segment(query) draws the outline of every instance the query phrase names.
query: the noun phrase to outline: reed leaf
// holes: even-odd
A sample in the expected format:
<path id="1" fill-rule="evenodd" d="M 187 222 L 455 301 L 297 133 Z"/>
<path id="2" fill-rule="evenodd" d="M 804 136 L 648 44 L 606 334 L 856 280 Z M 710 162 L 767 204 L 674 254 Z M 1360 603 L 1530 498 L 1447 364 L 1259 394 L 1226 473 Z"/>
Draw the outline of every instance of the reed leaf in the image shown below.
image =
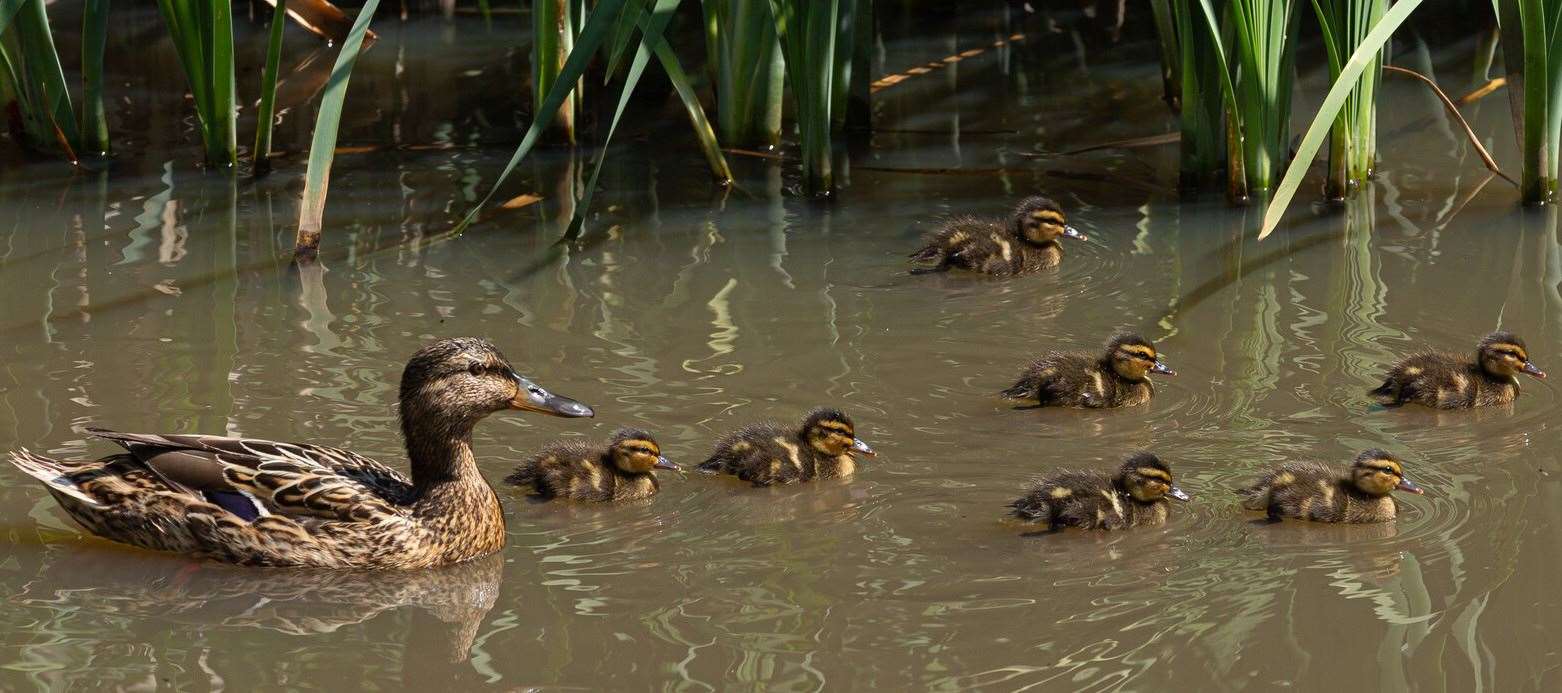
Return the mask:
<path id="1" fill-rule="evenodd" d="M 323 94 L 311 143 L 294 252 L 295 263 L 308 264 L 317 257 L 321 234 L 324 208 L 340 123 L 349 81 L 369 25 L 380 0 L 366 0 L 342 44 Z"/>
<path id="2" fill-rule="evenodd" d="M 1325 190 L 1327 197 L 1340 198 L 1364 184 L 1371 173 L 1376 159 L 1376 95 L 1381 79 L 1381 58 L 1367 68 L 1356 88 L 1347 98 L 1345 105 L 1335 121 L 1330 137 L 1329 171 Z M 1361 42 L 1387 9 L 1387 0 L 1311 0 L 1320 28 L 1332 78 L 1337 78 L 1344 60 Z"/>
<path id="3" fill-rule="evenodd" d="M 32 145 L 41 149 L 57 146 L 72 163 L 77 160 L 76 149 L 81 144 L 77 121 L 56 49 L 43 0 L 23 0 L 0 8 L 0 20 L 9 17 L 11 23 L 0 22 L 0 32 L 14 28 L 15 52 L 6 56 L 5 78 L 12 82 L 13 95 L 22 114 L 27 135 Z M 0 51 L 10 52 L 10 48 L 0 47 Z"/>
<path id="4" fill-rule="evenodd" d="M 571 10 L 573 3 L 569 0 L 536 0 L 532 7 L 533 27 L 533 43 L 532 60 L 534 108 L 540 118 L 548 94 L 561 80 L 571 87 L 566 93 L 563 102 L 547 115 L 550 122 L 557 122 L 562 138 L 571 143 L 575 143 L 575 123 L 577 90 L 573 87 L 579 80 L 578 76 L 572 80 L 563 80 L 562 68 L 573 51 L 575 40 Z"/>
<path id="5" fill-rule="evenodd" d="M 256 139 L 252 154 L 254 162 L 254 175 L 262 176 L 269 172 L 272 133 L 275 117 L 276 90 L 287 8 L 287 0 L 276 0 L 269 33 L 265 65 L 261 82 L 261 92 L 256 117 Z"/>
<path id="6" fill-rule="evenodd" d="M 1311 162 L 1318 153 L 1336 118 L 1352 92 L 1358 88 L 1359 80 L 1367 68 L 1376 64 L 1379 54 L 1394 32 L 1420 4 L 1423 0 L 1398 0 L 1366 36 L 1344 64 L 1303 137 L 1294 158 L 1276 187 L 1263 219 L 1258 236 L 1260 241 L 1274 231 L 1304 179 Z"/>
<path id="7" fill-rule="evenodd" d="M 558 78 L 549 89 L 516 150 L 489 190 L 467 213 L 451 232 L 457 234 L 463 232 L 490 201 L 505 181 L 534 146 L 542 130 L 552 122 L 566 98 L 583 74 L 591 58 L 611 32 L 617 16 L 624 4 L 624 0 L 600 0 L 586 18 L 579 35 L 558 73 Z"/>
<path id="8" fill-rule="evenodd" d="M 764 3 L 739 0 L 705 0 L 702 4 L 706 22 L 708 67 L 712 74 L 716 99 L 717 128 L 723 142 L 736 147 L 772 148 L 780 143 L 785 79 L 785 65 L 776 33 L 776 24 L 769 7 Z"/>
<path id="9" fill-rule="evenodd" d="M 805 188 L 812 193 L 829 193 L 834 187 L 832 141 L 834 120 L 831 109 L 836 100 L 836 43 L 840 27 L 841 0 L 769 0 L 780 43 L 787 65 L 786 77 L 796 106 Z"/>
<path id="10" fill-rule="evenodd" d="M 83 140 L 78 150 L 85 150 L 96 156 L 106 155 L 111 148 L 103 95 L 103 71 L 110 4 L 109 0 L 86 0 L 83 11 L 82 46 L 83 100 L 80 128 Z"/>

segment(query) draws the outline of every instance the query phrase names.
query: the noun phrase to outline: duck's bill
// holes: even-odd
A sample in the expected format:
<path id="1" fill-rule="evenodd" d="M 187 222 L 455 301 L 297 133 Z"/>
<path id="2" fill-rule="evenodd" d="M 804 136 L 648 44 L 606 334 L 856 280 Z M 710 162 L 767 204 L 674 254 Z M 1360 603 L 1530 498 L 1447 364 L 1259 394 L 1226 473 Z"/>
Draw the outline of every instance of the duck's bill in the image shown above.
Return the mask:
<path id="1" fill-rule="evenodd" d="M 1150 370 L 1153 373 L 1168 375 L 1176 375 L 1175 371 L 1162 362 L 1158 361 L 1157 360 Z"/>
<path id="2" fill-rule="evenodd" d="M 522 375 L 511 373 L 517 384 L 517 392 L 509 404 L 512 409 L 535 412 L 554 416 L 574 418 L 593 417 L 595 412 L 590 406 L 572 399 L 551 393 Z"/>
<path id="3" fill-rule="evenodd" d="M 1063 235 L 1067 237 L 1082 240 L 1087 240 L 1087 236 L 1076 228 L 1072 226 L 1064 225 Z"/>
<path id="4" fill-rule="evenodd" d="M 659 457 L 653 467 L 660 469 L 676 471 L 680 470 L 680 466 L 672 462 L 665 457 Z"/>
<path id="5" fill-rule="evenodd" d="M 1167 495 L 1174 499 L 1186 502 L 1191 500 L 1191 496 L 1179 488 L 1174 486 L 1167 492 Z"/>
<path id="6" fill-rule="evenodd" d="M 1526 361 L 1522 369 L 1522 372 L 1537 378 L 1543 379 L 1547 377 L 1545 372 L 1530 362 Z"/>
<path id="7" fill-rule="evenodd" d="M 852 445 L 849 451 L 850 454 L 857 455 L 876 456 L 875 451 L 863 440 L 854 438 Z"/>
<path id="8" fill-rule="evenodd" d="M 1420 495 L 1425 493 L 1423 489 L 1413 482 L 1407 479 L 1401 479 L 1399 483 L 1396 486 L 1396 490 L 1398 490 Z"/>

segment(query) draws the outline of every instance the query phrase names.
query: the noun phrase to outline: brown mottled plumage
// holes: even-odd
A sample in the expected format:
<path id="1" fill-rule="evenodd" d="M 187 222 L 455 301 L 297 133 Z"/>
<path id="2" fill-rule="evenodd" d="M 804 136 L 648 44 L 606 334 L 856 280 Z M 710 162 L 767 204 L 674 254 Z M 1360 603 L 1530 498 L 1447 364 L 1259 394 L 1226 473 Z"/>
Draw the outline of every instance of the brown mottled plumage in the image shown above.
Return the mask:
<path id="1" fill-rule="evenodd" d="M 1545 373 L 1528 360 L 1527 350 L 1523 340 L 1508 332 L 1493 332 L 1478 344 L 1474 362 L 1452 354 L 1428 352 L 1407 357 L 1396 364 L 1390 371 L 1383 384 L 1368 393 L 1382 404 L 1392 406 L 1414 402 L 1430 407 L 1445 409 L 1457 409 L 1511 404 L 1521 391 L 1516 376 L 1521 373 L 1544 379 Z"/>
<path id="2" fill-rule="evenodd" d="M 1249 510 L 1265 511 L 1272 522 L 1287 517 L 1330 523 L 1371 523 L 1391 521 L 1397 516 L 1397 504 L 1390 494 L 1396 490 L 1419 494 L 1424 493 L 1417 485 L 1405 478 L 1401 460 L 1380 449 L 1369 449 L 1359 454 L 1348 470 L 1337 469 L 1318 462 L 1291 462 L 1283 464 L 1267 473 L 1255 483 L 1236 492 L 1243 498 L 1243 507 Z"/>
<path id="3" fill-rule="evenodd" d="M 757 486 L 788 484 L 820 478 L 847 477 L 855 472 L 855 455 L 873 455 L 871 448 L 855 436 L 853 421 L 839 410 L 820 408 L 811 412 L 800 428 L 790 430 L 778 424 L 770 423 L 753 424 L 727 435 L 718 442 L 711 457 L 698 466 L 702 471 L 732 474 Z"/>
<path id="4" fill-rule="evenodd" d="M 416 352 L 404 371 L 400 386 L 401 422 L 411 468 L 411 477 L 354 453 L 330 447 L 221 436 L 136 434 L 89 429 L 95 435 L 121 444 L 129 452 L 93 461 L 58 461 L 23 451 L 11 454 L 12 463 L 45 483 L 64 509 L 93 534 L 136 546 L 247 565 L 410 569 L 452 564 L 500 550 L 506 537 L 498 498 L 480 474 L 470 446 L 473 426 L 493 412 L 512 408 L 566 416 L 592 416 L 589 406 L 547 392 L 516 372 L 492 344 L 476 338 L 443 339 Z"/>
<path id="5" fill-rule="evenodd" d="M 1103 354 L 1096 356 L 1081 352 L 1051 352 L 1038 359 L 1025 370 L 1015 384 L 1001 393 L 1004 397 L 1015 400 L 1034 400 L 1042 406 L 1058 406 L 1092 408 L 1106 408 L 1141 405 L 1149 401 L 1155 391 L 1147 375 L 1151 373 L 1176 374 L 1161 361 L 1153 343 L 1137 335 L 1120 334 L 1109 341 Z"/>
<path id="6" fill-rule="evenodd" d="M 962 217 L 948 221 L 927 237 L 925 246 L 910 255 L 911 260 L 930 265 L 916 269 L 913 273 L 943 272 L 954 267 L 994 275 L 1016 275 L 1057 266 L 1064 254 L 1059 237 L 1086 238 L 1079 231 L 1068 225 L 1060 207 L 1048 197 L 1034 196 L 1021 201 L 1007 221 Z"/>
<path id="7" fill-rule="evenodd" d="M 548 499 L 559 498 L 590 501 L 618 501 L 648 498 L 658 492 L 659 486 L 654 469 L 677 470 L 677 466 L 661 456 L 659 445 L 647 432 L 634 429 L 620 429 L 607 445 L 592 445 L 582 442 L 556 441 L 519 466 L 504 480 L 508 483 L 531 488 L 537 495 Z"/>
<path id="8" fill-rule="evenodd" d="M 1036 482 L 1024 496 L 1010 504 L 1014 514 L 1023 519 L 1046 524 L 1053 530 L 1066 526 L 1111 530 L 1165 524 L 1169 509 L 1168 498 L 1187 501 L 1190 497 L 1174 485 L 1170 467 L 1153 454 L 1141 452 L 1129 456 L 1114 474 L 1094 471 L 1067 470 L 1054 473 Z"/>

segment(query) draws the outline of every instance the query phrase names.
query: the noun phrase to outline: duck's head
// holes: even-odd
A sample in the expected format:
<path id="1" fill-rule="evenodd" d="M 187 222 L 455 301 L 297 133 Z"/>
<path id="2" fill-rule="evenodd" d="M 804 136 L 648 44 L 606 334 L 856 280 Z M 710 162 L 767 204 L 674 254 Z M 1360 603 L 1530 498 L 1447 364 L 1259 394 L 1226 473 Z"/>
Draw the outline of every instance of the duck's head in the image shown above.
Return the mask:
<path id="1" fill-rule="evenodd" d="M 1401 459 L 1383 450 L 1374 448 L 1363 451 L 1354 460 L 1351 470 L 1351 481 L 1356 488 L 1370 496 L 1385 496 L 1396 490 L 1417 494 L 1424 494 L 1423 490 L 1404 476 Z"/>
<path id="2" fill-rule="evenodd" d="M 1010 220 L 1010 230 L 1015 236 L 1033 244 L 1042 244 L 1054 241 L 1063 236 L 1084 240 L 1085 236 L 1072 226 L 1067 225 L 1066 218 L 1059 205 L 1049 198 L 1041 196 L 1033 196 L 1023 200 L 1015 209 Z"/>
<path id="3" fill-rule="evenodd" d="M 1546 373 L 1528 360 L 1527 350 L 1523 340 L 1509 332 L 1494 332 L 1483 339 L 1478 346 L 1477 361 L 1485 372 L 1500 377 L 1513 377 L 1521 373 L 1544 379 Z"/>
<path id="4" fill-rule="evenodd" d="M 625 428 L 616 432 L 610 445 L 610 453 L 613 464 L 619 470 L 629 474 L 642 474 L 649 473 L 656 469 L 679 470 L 678 466 L 661 455 L 659 446 L 653 437 L 643 430 Z"/>
<path id="5" fill-rule="evenodd" d="M 1153 454 L 1146 452 L 1137 452 L 1126 459 L 1119 471 L 1118 482 L 1121 488 L 1138 502 L 1151 503 L 1170 498 L 1181 501 L 1189 501 L 1191 497 L 1174 485 L 1170 466 Z"/>
<path id="6" fill-rule="evenodd" d="M 1108 342 L 1104 358 L 1111 366 L 1114 372 L 1123 378 L 1132 381 L 1142 381 L 1151 373 L 1176 375 L 1161 359 L 1153 343 L 1137 334 L 1119 334 Z"/>
<path id="7" fill-rule="evenodd" d="M 590 417 L 594 415 L 592 408 L 578 401 L 550 393 L 517 371 L 493 344 L 483 339 L 465 337 L 444 339 L 425 346 L 413 355 L 403 372 L 400 389 L 404 427 L 410 422 L 427 420 L 453 426 L 470 425 L 492 413 L 508 409 L 514 409 L 565 417 Z"/>
<path id="8" fill-rule="evenodd" d="M 855 436 L 853 421 L 839 410 L 828 408 L 821 408 L 813 411 L 805 420 L 801 429 L 802 438 L 815 450 L 824 455 L 833 457 L 848 454 L 853 456 L 864 455 L 871 456 L 875 454 L 869 445 Z"/>

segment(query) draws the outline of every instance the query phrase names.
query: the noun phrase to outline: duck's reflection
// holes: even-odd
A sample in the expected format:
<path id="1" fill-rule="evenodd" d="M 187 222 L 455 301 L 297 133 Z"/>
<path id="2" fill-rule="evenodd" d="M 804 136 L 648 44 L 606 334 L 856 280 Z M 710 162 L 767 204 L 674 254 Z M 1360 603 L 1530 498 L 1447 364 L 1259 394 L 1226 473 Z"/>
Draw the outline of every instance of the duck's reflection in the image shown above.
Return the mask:
<path id="1" fill-rule="evenodd" d="M 455 665 L 466 661 L 484 618 L 495 605 L 504 569 L 501 554 L 438 569 L 405 572 L 243 568 L 207 562 L 193 562 L 156 554 L 82 550 L 56 551 L 11 600 L 20 605 L 81 609 L 196 626 L 200 628 L 262 629 L 297 636 L 328 634 L 348 626 L 365 623 L 383 613 L 415 606 L 408 650 L 416 643 L 421 656 Z"/>

